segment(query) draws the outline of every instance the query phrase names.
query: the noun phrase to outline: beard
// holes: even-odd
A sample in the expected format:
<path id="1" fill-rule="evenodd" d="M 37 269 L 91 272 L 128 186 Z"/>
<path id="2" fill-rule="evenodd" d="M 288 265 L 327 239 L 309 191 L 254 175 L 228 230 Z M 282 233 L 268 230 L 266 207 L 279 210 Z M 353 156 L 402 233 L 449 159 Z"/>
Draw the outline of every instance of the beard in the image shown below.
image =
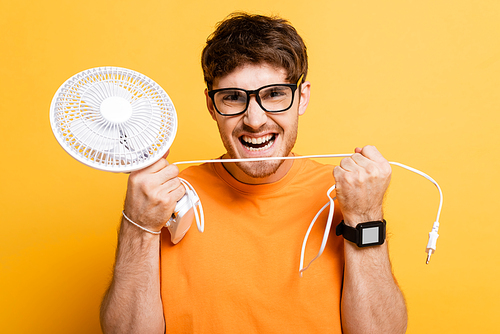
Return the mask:
<path id="1" fill-rule="evenodd" d="M 274 174 L 279 168 L 284 161 L 285 160 L 271 160 L 267 161 L 245 162 L 239 162 L 235 164 L 247 175 L 253 178 L 263 178 L 268 177 Z"/>
<path id="2" fill-rule="evenodd" d="M 218 124 L 219 131 L 223 144 L 227 151 L 228 156 L 233 159 L 242 158 L 238 153 L 236 145 L 240 145 L 237 134 L 243 131 L 250 133 L 262 133 L 270 130 L 280 138 L 281 143 L 281 147 L 278 147 L 273 156 L 278 157 L 285 157 L 290 155 L 297 139 L 298 127 L 298 120 L 297 118 L 290 128 L 291 130 L 285 135 L 284 130 L 281 126 L 277 125 L 271 129 L 268 125 L 264 125 L 257 130 L 249 128 L 246 124 L 234 129 L 230 137 L 222 131 Z M 250 177 L 255 178 L 264 178 L 272 175 L 276 173 L 285 160 L 268 160 L 266 161 L 244 162 L 237 162 L 236 164 L 240 170 Z M 277 143 L 273 143 L 275 146 Z"/>

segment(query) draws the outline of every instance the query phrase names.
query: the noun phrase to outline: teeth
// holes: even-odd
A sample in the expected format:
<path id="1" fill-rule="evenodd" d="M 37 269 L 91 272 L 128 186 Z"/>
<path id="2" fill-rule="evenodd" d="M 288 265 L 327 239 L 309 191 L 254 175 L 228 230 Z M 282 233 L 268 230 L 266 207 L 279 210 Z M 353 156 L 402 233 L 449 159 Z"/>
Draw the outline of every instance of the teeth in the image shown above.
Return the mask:
<path id="1" fill-rule="evenodd" d="M 260 137 L 255 138 L 257 137 L 242 136 L 242 142 L 254 145 L 266 144 L 264 146 L 260 147 L 253 147 L 245 145 L 246 148 L 250 151 L 258 151 L 265 150 L 271 147 L 274 142 L 273 137 L 274 139 L 274 134 L 271 134 Z"/>
<path id="2" fill-rule="evenodd" d="M 269 142 L 268 144 L 260 148 L 247 147 L 248 150 L 251 151 L 256 151 L 265 150 L 269 148 L 273 143 L 274 142 Z"/>
<path id="3" fill-rule="evenodd" d="M 245 142 L 253 144 L 261 144 L 270 140 L 273 136 L 274 135 L 270 134 L 265 136 L 256 138 L 254 137 L 243 136 L 242 138 Z"/>

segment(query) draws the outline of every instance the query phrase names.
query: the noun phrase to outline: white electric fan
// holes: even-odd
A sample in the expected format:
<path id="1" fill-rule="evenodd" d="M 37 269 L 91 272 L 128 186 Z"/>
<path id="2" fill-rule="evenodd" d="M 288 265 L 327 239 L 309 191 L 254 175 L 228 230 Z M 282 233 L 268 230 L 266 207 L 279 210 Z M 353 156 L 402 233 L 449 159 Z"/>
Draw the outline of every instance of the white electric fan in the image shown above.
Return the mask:
<path id="1" fill-rule="evenodd" d="M 83 71 L 69 78 L 58 90 L 52 100 L 50 112 L 50 120 L 53 132 L 60 145 L 75 159 L 91 167 L 106 171 L 119 172 L 129 172 L 147 167 L 163 156 L 171 146 L 177 131 L 177 117 L 173 103 L 165 91 L 155 82 L 142 74 L 128 69 L 116 67 L 98 67 Z"/>
<path id="2" fill-rule="evenodd" d="M 129 69 L 117 67 L 96 67 L 77 73 L 62 84 L 53 97 L 50 109 L 50 121 L 53 133 L 64 150 L 81 163 L 100 170 L 115 172 L 130 172 L 144 168 L 158 161 L 168 150 L 172 144 L 177 130 L 177 115 L 173 104 L 167 93 L 155 81 L 140 73 Z M 193 215 L 189 210 L 199 202 L 195 192 L 189 191 L 188 199 L 181 200 L 175 210 L 177 214 L 167 225 L 172 235 L 172 240 L 178 242 L 189 228 L 179 226 L 191 224 Z M 177 230 L 184 231 L 180 239 Z M 187 216 L 180 225 L 181 216 Z"/>

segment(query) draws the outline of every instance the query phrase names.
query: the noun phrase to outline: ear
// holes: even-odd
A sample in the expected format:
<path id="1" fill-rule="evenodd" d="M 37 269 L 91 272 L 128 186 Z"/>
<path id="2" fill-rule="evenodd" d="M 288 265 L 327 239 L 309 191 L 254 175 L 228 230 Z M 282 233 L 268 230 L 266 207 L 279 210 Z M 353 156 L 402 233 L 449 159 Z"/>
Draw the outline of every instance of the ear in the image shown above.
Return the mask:
<path id="1" fill-rule="evenodd" d="M 309 101 L 310 97 L 310 93 L 311 83 L 308 81 L 305 82 L 300 85 L 300 97 L 298 111 L 299 116 L 304 114 L 307 108 Z"/>
<path id="2" fill-rule="evenodd" d="M 216 112 L 212 101 L 208 94 L 208 89 L 206 88 L 204 92 L 205 93 L 207 108 L 213 120 L 216 120 Z"/>

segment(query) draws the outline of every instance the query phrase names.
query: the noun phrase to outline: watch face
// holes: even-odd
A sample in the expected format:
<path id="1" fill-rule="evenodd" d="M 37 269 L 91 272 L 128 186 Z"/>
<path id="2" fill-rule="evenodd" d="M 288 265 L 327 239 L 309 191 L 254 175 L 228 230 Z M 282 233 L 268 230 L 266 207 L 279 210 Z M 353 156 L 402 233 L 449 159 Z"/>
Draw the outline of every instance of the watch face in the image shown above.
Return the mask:
<path id="1" fill-rule="evenodd" d="M 358 247 L 364 247 L 371 246 L 380 245 L 384 244 L 386 231 L 385 230 L 385 222 L 379 221 L 375 222 L 370 222 L 358 224 L 356 228 L 359 230 L 359 236 L 360 238 Z"/>
<path id="2" fill-rule="evenodd" d="M 364 244 L 369 244 L 378 243 L 380 239 L 379 237 L 380 231 L 380 227 L 376 226 L 378 227 L 373 227 L 365 228 L 361 230 L 361 243 Z"/>

